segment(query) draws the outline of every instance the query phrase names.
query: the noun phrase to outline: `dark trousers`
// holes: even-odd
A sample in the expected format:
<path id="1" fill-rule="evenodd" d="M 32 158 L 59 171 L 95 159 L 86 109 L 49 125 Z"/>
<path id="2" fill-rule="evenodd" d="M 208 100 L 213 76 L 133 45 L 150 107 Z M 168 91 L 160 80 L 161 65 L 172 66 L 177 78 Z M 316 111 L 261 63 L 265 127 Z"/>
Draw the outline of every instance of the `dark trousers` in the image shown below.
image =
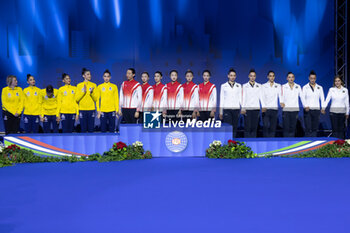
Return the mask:
<path id="1" fill-rule="evenodd" d="M 199 120 L 204 121 L 208 120 L 210 117 L 211 119 L 210 115 L 211 111 L 201 111 L 200 110 L 199 115 L 200 113 Z"/>
<path id="2" fill-rule="evenodd" d="M 132 123 L 132 124 L 136 123 L 137 119 L 135 117 L 136 108 L 122 108 L 122 115 L 125 122 L 125 123 L 129 124 Z"/>
<path id="3" fill-rule="evenodd" d="M 330 116 L 332 127 L 332 136 L 337 138 L 344 139 L 345 137 L 345 114 L 343 113 L 332 113 L 331 111 Z"/>
<path id="4" fill-rule="evenodd" d="M 144 117 L 143 114 L 144 116 L 144 112 L 139 112 L 139 118 L 138 122 L 139 124 L 143 124 L 143 123 L 144 119 L 143 121 Z"/>
<path id="5" fill-rule="evenodd" d="M 58 124 L 56 120 L 56 116 L 54 115 L 45 115 L 44 118 L 43 125 L 43 129 L 44 133 L 51 133 L 51 127 L 52 125 L 52 129 L 53 133 L 58 133 Z"/>
<path id="6" fill-rule="evenodd" d="M 277 126 L 278 110 L 268 109 L 267 108 L 266 112 L 262 113 L 263 119 L 263 136 L 266 137 L 275 137 L 276 127 Z"/>
<path id="7" fill-rule="evenodd" d="M 232 125 L 233 131 L 233 138 L 235 138 L 237 133 L 238 122 L 239 118 L 240 110 L 238 109 L 223 109 L 223 122 L 227 123 L 231 125 Z"/>
<path id="8" fill-rule="evenodd" d="M 109 133 L 110 132 L 115 132 L 116 112 L 101 112 L 100 122 L 101 124 L 101 132 L 106 132 L 108 128 Z"/>
<path id="9" fill-rule="evenodd" d="M 304 109 L 304 116 L 305 132 L 305 136 L 308 137 L 317 137 L 317 133 L 319 125 L 320 111 L 321 110 L 313 110 L 305 111 Z"/>
<path id="10" fill-rule="evenodd" d="M 246 110 L 246 114 L 244 124 L 245 122 L 244 128 L 245 126 L 245 132 L 244 136 L 247 138 L 255 138 L 257 135 L 257 131 L 259 120 L 259 116 L 260 110 Z"/>
<path id="11" fill-rule="evenodd" d="M 20 124 L 21 115 L 20 115 L 17 117 L 16 117 L 11 113 L 7 111 L 3 110 L 2 113 L 5 130 L 5 133 L 8 134 L 15 134 L 18 132 Z"/>
<path id="12" fill-rule="evenodd" d="M 23 115 L 24 127 L 26 133 L 38 133 L 39 129 L 40 118 L 39 115 Z"/>
<path id="13" fill-rule="evenodd" d="M 62 128 L 62 132 L 65 133 L 72 133 L 74 128 L 75 118 L 76 114 L 61 114 L 60 119 L 61 117 Z"/>
<path id="14" fill-rule="evenodd" d="M 290 111 L 284 111 L 283 114 L 283 133 L 284 137 L 293 137 L 295 136 L 295 132 L 297 121 L 299 111 L 295 111 L 288 112 Z"/>
<path id="15" fill-rule="evenodd" d="M 79 113 L 80 124 L 81 128 L 81 132 L 83 133 L 90 132 L 88 133 L 92 133 L 94 132 L 95 114 L 95 110 L 80 110 Z"/>
<path id="16" fill-rule="evenodd" d="M 187 120 L 188 119 L 192 120 L 192 117 L 193 111 L 185 110 L 182 111 L 182 117 L 183 115 L 182 119 L 186 124 Z"/>

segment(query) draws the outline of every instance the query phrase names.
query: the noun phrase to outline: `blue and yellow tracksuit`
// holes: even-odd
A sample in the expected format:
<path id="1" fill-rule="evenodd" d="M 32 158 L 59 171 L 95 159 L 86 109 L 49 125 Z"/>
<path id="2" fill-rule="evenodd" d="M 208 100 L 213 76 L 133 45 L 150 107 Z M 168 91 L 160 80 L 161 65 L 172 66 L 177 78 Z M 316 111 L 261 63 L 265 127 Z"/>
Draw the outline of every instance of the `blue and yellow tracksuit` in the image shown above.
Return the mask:
<path id="1" fill-rule="evenodd" d="M 3 114 L 3 117 L 5 129 L 6 134 L 13 133 L 17 133 L 19 128 L 20 122 L 20 117 L 15 117 L 16 112 L 19 116 L 21 114 L 23 110 L 23 106 L 24 98 L 22 88 L 16 86 L 13 90 L 9 87 L 4 87 L 2 90 L 1 98 Z"/>
<path id="2" fill-rule="evenodd" d="M 95 113 L 96 91 L 96 84 L 89 81 L 85 81 L 80 83 L 77 85 L 77 91 L 75 99 L 78 104 L 79 110 L 79 115 L 81 130 L 81 132 L 85 133 L 86 132 L 91 132 L 91 134 L 94 130 Z M 86 87 L 86 91 L 84 91 L 84 86 Z M 93 90 L 92 95 L 90 92 Z"/>
<path id="3" fill-rule="evenodd" d="M 69 133 L 73 132 L 74 124 L 76 115 L 78 115 L 79 111 L 78 106 L 76 102 L 76 89 L 78 89 L 74 86 L 68 85 L 66 85 L 59 88 L 57 96 L 57 111 L 56 116 L 59 116 L 61 120 L 63 133 Z"/>
<path id="4" fill-rule="evenodd" d="M 115 130 L 116 113 L 119 111 L 119 98 L 118 89 L 116 85 L 109 82 L 107 83 L 100 84 L 97 88 L 96 93 L 96 101 L 97 111 L 101 111 L 101 115 L 100 119 L 101 125 L 101 132 L 106 132 L 108 127 L 109 132 L 114 132 Z"/>
<path id="5" fill-rule="evenodd" d="M 24 126 L 26 133 L 38 133 L 40 120 L 41 108 L 42 102 L 41 89 L 35 86 L 29 86 L 23 90 L 24 98 L 24 110 L 23 114 Z"/>

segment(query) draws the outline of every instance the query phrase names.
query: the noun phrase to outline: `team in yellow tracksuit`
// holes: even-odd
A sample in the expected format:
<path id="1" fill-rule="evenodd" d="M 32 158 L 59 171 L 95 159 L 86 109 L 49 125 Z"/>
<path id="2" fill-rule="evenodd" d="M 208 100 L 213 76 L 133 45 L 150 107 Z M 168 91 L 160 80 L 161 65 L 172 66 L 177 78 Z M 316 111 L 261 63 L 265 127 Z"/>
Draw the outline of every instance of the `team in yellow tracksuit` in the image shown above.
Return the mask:
<path id="1" fill-rule="evenodd" d="M 101 132 L 106 132 L 108 127 L 109 132 L 114 132 L 115 128 L 116 116 L 119 110 L 119 97 L 117 85 L 110 83 L 111 73 L 106 69 L 103 76 L 105 82 L 97 87 L 96 94 L 96 103 L 98 115 L 97 116 L 100 120 Z"/>
<path id="2" fill-rule="evenodd" d="M 52 85 L 48 85 L 46 88 L 41 90 L 42 104 L 42 111 L 40 117 L 40 118 L 43 123 L 43 129 L 44 133 L 50 133 L 51 131 L 51 125 L 53 133 L 58 133 L 58 123 L 57 121 L 59 118 L 57 111 L 57 100 L 58 90 L 53 88 Z"/>
<path id="3" fill-rule="evenodd" d="M 76 91 L 76 87 L 70 85 L 71 81 L 69 75 L 64 73 L 62 76 L 62 80 L 65 84 L 65 85 L 59 88 L 57 96 L 57 111 L 56 116 L 58 117 L 62 124 L 62 132 L 65 133 L 69 133 L 73 132 L 73 131 L 75 120 L 77 120 L 79 115 L 79 111 L 78 106 L 75 99 Z"/>
<path id="4" fill-rule="evenodd" d="M 7 76 L 7 82 L 8 86 L 3 88 L 1 96 L 2 108 L 2 114 L 4 122 L 5 130 L 5 134 L 10 134 L 17 133 L 19 128 L 20 122 L 21 114 L 23 110 L 23 100 L 24 98 L 22 88 L 17 87 L 17 79 L 14 75 Z"/>
<path id="5" fill-rule="evenodd" d="M 90 82 L 91 78 L 91 74 L 90 71 L 84 68 L 82 72 L 82 75 L 84 79 L 85 80 L 77 85 L 76 102 L 78 103 L 79 109 L 79 118 L 80 122 L 81 130 L 82 133 L 91 132 L 91 134 L 94 130 L 95 112 L 96 93 L 95 88 L 96 90 L 96 84 L 92 82 Z"/>
<path id="6" fill-rule="evenodd" d="M 35 86 L 35 79 L 32 75 L 28 74 L 27 77 L 27 81 L 29 85 L 28 87 L 23 90 L 24 96 L 24 108 L 23 117 L 25 132 L 28 133 L 38 133 L 39 129 L 40 118 L 42 101 L 41 93 L 41 89 Z"/>

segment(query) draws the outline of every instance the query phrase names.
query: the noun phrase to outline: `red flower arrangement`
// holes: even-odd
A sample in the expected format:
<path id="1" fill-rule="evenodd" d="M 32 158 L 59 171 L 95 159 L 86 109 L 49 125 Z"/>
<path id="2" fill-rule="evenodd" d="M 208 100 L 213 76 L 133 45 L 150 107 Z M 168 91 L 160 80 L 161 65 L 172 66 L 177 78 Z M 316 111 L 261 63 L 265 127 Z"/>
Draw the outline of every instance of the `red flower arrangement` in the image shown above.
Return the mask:
<path id="1" fill-rule="evenodd" d="M 237 145 L 237 142 L 233 140 L 228 140 L 228 145 L 232 145 L 230 146 L 234 145 Z"/>
<path id="2" fill-rule="evenodd" d="M 113 144 L 113 149 L 122 149 L 127 147 L 128 146 L 124 143 L 120 141 L 118 142 Z"/>
<path id="3" fill-rule="evenodd" d="M 18 149 L 19 151 L 20 149 L 20 147 L 14 144 L 11 145 L 5 148 L 13 151 L 14 151 Z"/>
<path id="4" fill-rule="evenodd" d="M 345 144 L 345 140 L 344 140 L 339 139 L 335 141 L 334 144 L 341 146 L 343 146 Z"/>

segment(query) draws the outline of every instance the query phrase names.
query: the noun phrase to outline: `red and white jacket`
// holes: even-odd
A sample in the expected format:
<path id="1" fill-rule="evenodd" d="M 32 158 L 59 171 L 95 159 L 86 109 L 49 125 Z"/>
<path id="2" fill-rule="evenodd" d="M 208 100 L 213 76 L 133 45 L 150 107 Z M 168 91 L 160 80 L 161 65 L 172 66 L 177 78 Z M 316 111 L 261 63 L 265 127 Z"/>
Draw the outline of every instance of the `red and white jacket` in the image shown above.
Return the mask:
<path id="1" fill-rule="evenodd" d="M 119 107 L 122 108 L 129 108 L 127 109 L 136 108 L 138 112 L 141 108 L 142 98 L 142 89 L 140 83 L 134 80 L 129 81 L 129 80 L 123 82 L 120 91 L 120 96 Z"/>
<path id="2" fill-rule="evenodd" d="M 199 109 L 199 90 L 198 85 L 197 85 L 191 81 L 192 82 L 188 83 L 182 84 L 184 95 L 183 106 L 183 110 L 193 111 Z"/>
<path id="3" fill-rule="evenodd" d="M 167 109 L 167 89 L 165 85 L 161 83 L 153 85 L 154 94 L 153 95 L 153 110 L 156 111 L 162 111 Z"/>
<path id="4" fill-rule="evenodd" d="M 170 82 L 171 83 L 166 84 L 167 92 L 167 105 L 169 110 L 177 110 L 182 109 L 183 105 L 183 103 L 184 91 L 182 86 L 179 82 L 175 81 L 174 83 Z"/>
<path id="5" fill-rule="evenodd" d="M 142 101 L 141 110 L 142 112 L 146 111 L 150 111 L 152 110 L 153 98 L 154 92 L 153 87 L 148 83 L 146 83 L 142 85 Z"/>
<path id="6" fill-rule="evenodd" d="M 202 83 L 198 85 L 199 87 L 199 99 L 200 111 L 211 111 L 216 110 L 217 100 L 217 95 L 216 86 L 213 84 L 209 82 L 205 84 L 203 83 Z"/>

